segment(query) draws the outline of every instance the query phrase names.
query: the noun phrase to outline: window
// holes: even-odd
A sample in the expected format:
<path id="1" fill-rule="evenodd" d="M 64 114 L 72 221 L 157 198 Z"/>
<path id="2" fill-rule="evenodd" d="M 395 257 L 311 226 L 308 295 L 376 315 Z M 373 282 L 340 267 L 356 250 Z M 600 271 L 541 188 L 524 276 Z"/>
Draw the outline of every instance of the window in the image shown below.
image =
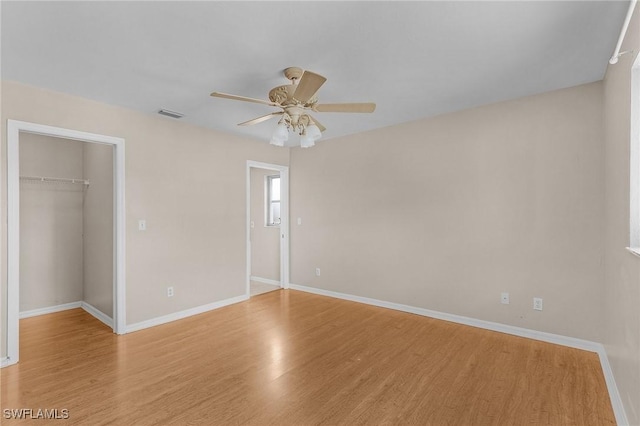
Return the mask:
<path id="1" fill-rule="evenodd" d="M 280 175 L 273 175 L 271 176 L 266 176 L 265 194 L 266 206 L 266 226 L 279 226 L 281 221 L 280 212 Z"/>

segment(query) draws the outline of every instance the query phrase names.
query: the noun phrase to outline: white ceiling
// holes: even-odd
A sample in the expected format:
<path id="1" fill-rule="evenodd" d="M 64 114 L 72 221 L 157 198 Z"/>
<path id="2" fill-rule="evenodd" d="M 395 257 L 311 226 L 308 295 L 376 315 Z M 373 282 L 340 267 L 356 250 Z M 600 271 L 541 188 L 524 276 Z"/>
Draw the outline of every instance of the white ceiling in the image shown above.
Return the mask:
<path id="1" fill-rule="evenodd" d="M 249 127 L 237 127 L 238 123 L 275 111 L 273 107 L 209 97 L 212 90 L 265 99 L 270 88 L 287 83 L 281 71 L 288 66 L 299 66 L 329 78 L 318 94 L 320 103 L 376 101 L 378 109 L 372 114 L 317 113 L 316 117 L 327 127 L 324 138 L 331 138 L 481 105 L 601 80 L 614 49 L 628 6 L 628 1 L 558 1 L 334 2 L 1 2 L 2 78 L 89 98 L 150 113 L 164 108 L 185 113 L 184 121 L 219 130 L 267 140 L 277 122 L 273 120 Z"/>

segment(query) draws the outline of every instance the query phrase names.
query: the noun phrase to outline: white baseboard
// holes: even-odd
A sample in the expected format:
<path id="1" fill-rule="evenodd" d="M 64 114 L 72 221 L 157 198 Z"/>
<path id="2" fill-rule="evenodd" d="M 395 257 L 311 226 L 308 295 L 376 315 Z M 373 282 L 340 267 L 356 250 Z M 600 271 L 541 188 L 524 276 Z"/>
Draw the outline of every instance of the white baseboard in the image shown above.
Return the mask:
<path id="1" fill-rule="evenodd" d="M 23 311 L 19 313 L 19 319 L 23 319 L 36 316 L 59 312 L 71 309 L 80 308 L 82 302 L 78 301 L 59 305 L 42 308 L 27 311 Z"/>
<path id="2" fill-rule="evenodd" d="M 598 353 L 610 398 L 617 424 L 621 426 L 628 426 L 629 423 L 623 403 L 616 384 L 614 375 L 606 353 L 606 351 L 603 345 L 601 345 L 601 349 Z"/>
<path id="3" fill-rule="evenodd" d="M 291 284 L 289 288 L 297 290 L 366 304 L 410 313 L 428 317 L 500 332 L 570 347 L 594 352 L 598 352 L 602 345 L 598 343 L 534 330 L 487 321 L 421 308 L 390 302 L 359 296 L 352 295 L 315 288 Z"/>
<path id="4" fill-rule="evenodd" d="M 421 308 L 359 296 L 299 285 L 290 283 L 289 288 L 295 290 L 366 304 L 405 312 L 489 330 L 545 342 L 598 353 L 605 378 L 614 414 L 618 425 L 629 425 L 624 408 L 604 346 L 600 343 L 539 331 L 482 320 Z"/>
<path id="5" fill-rule="evenodd" d="M 250 280 L 263 283 L 272 285 L 281 286 L 281 282 L 276 280 L 265 278 L 254 276 L 250 276 Z"/>
<path id="6" fill-rule="evenodd" d="M 2 357 L 0 360 L 0 368 L 3 368 L 9 365 L 7 357 Z"/>
<path id="7" fill-rule="evenodd" d="M 113 322 L 112 318 L 102 312 L 90 304 L 86 302 L 82 301 L 81 304 L 81 308 L 94 317 L 109 327 L 109 328 L 113 329 Z"/>
<path id="8" fill-rule="evenodd" d="M 113 323 L 112 319 L 87 302 L 81 301 L 77 301 L 59 305 L 25 311 L 19 313 L 19 319 L 23 319 L 67 310 L 81 308 L 111 328 L 113 328 Z"/>
<path id="9" fill-rule="evenodd" d="M 128 325 L 126 328 L 126 333 L 130 333 L 163 324 L 181 319 L 213 310 L 226 306 L 248 300 L 250 298 L 246 295 L 239 296 L 212 303 L 181 311 L 144 321 Z"/>

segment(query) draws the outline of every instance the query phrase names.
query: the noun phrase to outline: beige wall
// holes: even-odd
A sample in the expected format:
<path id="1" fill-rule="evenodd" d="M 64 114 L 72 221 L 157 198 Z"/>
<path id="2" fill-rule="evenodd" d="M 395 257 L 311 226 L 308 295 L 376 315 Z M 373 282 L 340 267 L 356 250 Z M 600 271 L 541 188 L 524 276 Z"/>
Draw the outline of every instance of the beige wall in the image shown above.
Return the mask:
<path id="1" fill-rule="evenodd" d="M 630 425 L 640 425 L 640 259 L 625 250 L 629 243 L 629 211 L 630 180 L 629 175 L 630 153 L 630 88 L 631 68 L 635 55 L 626 55 L 621 57 L 618 64 L 609 66 L 604 82 L 605 152 L 605 217 L 606 245 L 604 294 L 604 328 L 603 339 Z M 640 51 L 640 11 L 637 7 L 621 50 Z M 640 141 L 633 142 L 640 145 Z"/>
<path id="2" fill-rule="evenodd" d="M 263 169 L 251 168 L 250 172 L 251 186 L 251 220 L 254 226 L 251 230 L 251 275 L 257 277 L 280 281 L 280 260 L 279 227 L 269 227 L 265 226 L 265 176 L 278 174 L 278 172 Z"/>
<path id="3" fill-rule="evenodd" d="M 49 183 L 22 181 L 20 188 L 20 312 L 74 302 L 81 301 L 83 296 L 83 185 L 62 183 Z M 20 137 L 20 175 L 83 179 L 83 143 L 74 141 L 22 133 Z"/>
<path id="4" fill-rule="evenodd" d="M 113 318 L 113 207 L 113 146 L 91 143 L 85 143 L 83 153 L 85 179 L 89 180 L 90 184 L 85 193 L 83 213 L 84 244 L 83 259 L 83 300 L 102 312 L 109 317 Z"/>
<path id="5" fill-rule="evenodd" d="M 137 112 L 68 95 L 5 81 L 2 87 L 2 271 L 6 271 L 6 119 L 14 119 L 126 138 L 126 239 L 127 323 L 131 324 L 205 304 L 245 294 L 245 182 L 246 160 L 288 165 L 289 152 L 267 144 L 194 126 L 165 117 Z M 137 219 L 147 219 L 147 231 L 137 231 Z M 6 274 L 2 274 L 2 300 L 6 305 Z M 175 297 L 166 298 L 166 286 L 175 287 Z"/>
<path id="6" fill-rule="evenodd" d="M 317 144 L 313 149 L 293 149 L 291 156 L 291 218 L 302 217 L 302 225 L 291 224 L 291 258 L 293 283 L 596 341 L 602 339 L 603 221 L 602 83 L 596 83 L 399 125 Z M 532 297 L 544 297 L 544 311 L 532 311 Z M 500 305 L 500 292 L 510 292 L 511 305 Z M 315 267 L 321 267 L 322 276 L 314 276 Z"/>

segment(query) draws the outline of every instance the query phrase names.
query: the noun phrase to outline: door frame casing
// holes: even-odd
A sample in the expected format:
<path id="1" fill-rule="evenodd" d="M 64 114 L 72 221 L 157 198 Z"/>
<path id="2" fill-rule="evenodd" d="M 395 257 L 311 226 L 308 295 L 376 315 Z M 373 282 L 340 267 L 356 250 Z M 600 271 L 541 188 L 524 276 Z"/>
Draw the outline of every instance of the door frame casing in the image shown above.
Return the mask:
<path id="1" fill-rule="evenodd" d="M 7 286 L 7 359 L 2 366 L 16 364 L 19 359 L 19 293 L 20 237 L 19 208 L 20 201 L 19 178 L 19 142 L 20 132 L 69 139 L 77 141 L 110 145 L 114 147 L 113 166 L 114 188 L 114 216 L 113 297 L 113 331 L 117 334 L 124 334 L 126 326 L 125 241 L 125 140 L 122 138 L 9 119 L 7 123 Z"/>
<path id="2" fill-rule="evenodd" d="M 275 171 L 279 172 L 281 180 L 281 219 L 279 235 L 280 245 L 280 287 L 284 289 L 289 289 L 289 167 L 280 165 L 247 160 L 246 169 L 246 275 L 246 296 L 250 298 L 251 257 L 251 240 L 250 242 L 251 229 L 250 225 L 251 219 L 251 168 L 263 169 Z"/>

